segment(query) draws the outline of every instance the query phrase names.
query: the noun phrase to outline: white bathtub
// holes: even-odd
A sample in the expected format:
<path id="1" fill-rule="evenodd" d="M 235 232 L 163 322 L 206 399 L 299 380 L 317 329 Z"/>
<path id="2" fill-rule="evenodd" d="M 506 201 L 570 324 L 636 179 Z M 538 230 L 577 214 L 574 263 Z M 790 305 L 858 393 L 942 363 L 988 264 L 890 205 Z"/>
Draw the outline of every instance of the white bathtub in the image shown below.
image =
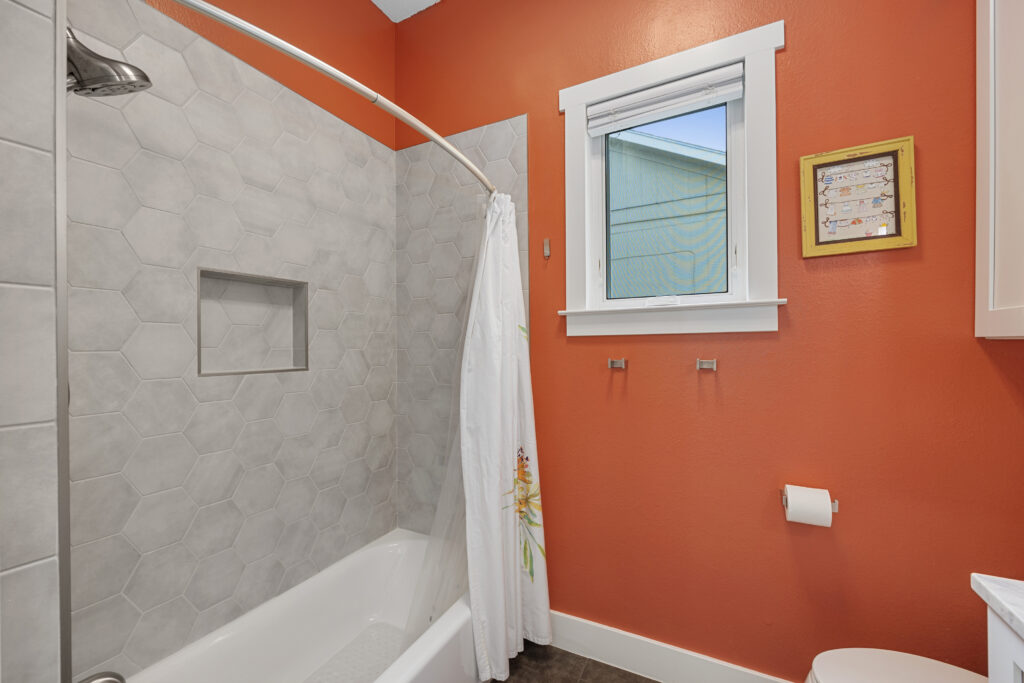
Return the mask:
<path id="1" fill-rule="evenodd" d="M 477 683 L 469 607 L 465 598 L 454 605 L 395 660 L 426 545 L 426 536 L 398 528 L 300 584 L 130 678 L 128 683 L 343 683 L 373 680 L 383 683 Z"/>

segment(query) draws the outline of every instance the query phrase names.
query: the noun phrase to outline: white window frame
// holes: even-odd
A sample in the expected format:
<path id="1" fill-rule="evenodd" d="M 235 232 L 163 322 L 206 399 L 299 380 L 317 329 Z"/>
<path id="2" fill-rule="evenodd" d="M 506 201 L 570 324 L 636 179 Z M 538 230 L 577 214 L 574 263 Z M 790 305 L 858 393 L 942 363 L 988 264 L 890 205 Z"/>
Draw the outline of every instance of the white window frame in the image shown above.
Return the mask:
<path id="1" fill-rule="evenodd" d="M 565 115 L 566 241 L 566 309 L 558 313 L 566 318 L 568 336 L 774 331 L 778 329 L 777 307 L 787 300 L 778 298 L 775 94 L 775 51 L 784 46 L 784 23 L 780 21 L 559 91 L 560 109 Z M 728 144 L 727 153 L 728 183 L 729 291 L 725 293 L 608 300 L 606 282 L 605 136 L 592 137 L 587 130 L 587 106 L 738 62 L 744 65 L 744 99 L 727 103 Z"/>

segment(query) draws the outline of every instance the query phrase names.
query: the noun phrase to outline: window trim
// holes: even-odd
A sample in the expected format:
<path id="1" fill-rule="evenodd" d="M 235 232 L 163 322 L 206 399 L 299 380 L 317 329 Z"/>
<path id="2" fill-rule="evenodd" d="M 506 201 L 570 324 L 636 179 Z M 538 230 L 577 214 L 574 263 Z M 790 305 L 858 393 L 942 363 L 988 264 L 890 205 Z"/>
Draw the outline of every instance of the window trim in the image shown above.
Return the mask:
<path id="1" fill-rule="evenodd" d="M 780 21 L 559 91 L 559 107 L 565 113 L 566 243 L 566 309 L 558 312 L 567 319 L 568 336 L 761 331 L 778 330 L 777 306 L 787 302 L 778 298 L 775 118 L 775 51 L 784 46 L 784 23 Z M 638 305 L 638 299 L 607 300 L 604 295 L 604 267 L 597 271 L 598 259 L 604 260 L 604 137 L 591 137 L 587 129 L 587 106 L 737 62 L 744 63 L 743 132 L 743 158 L 728 159 L 741 173 L 730 172 L 729 191 L 739 182 L 746 188 L 742 201 L 744 239 L 738 238 L 739 253 L 729 255 L 745 265 L 746 283 L 725 297 L 720 294 L 654 298 L 663 300 L 654 305 Z M 734 140 L 730 117 L 730 143 Z M 736 277 L 730 263 L 730 280 Z M 733 217 L 728 228 L 733 232 Z M 730 236 L 730 251 L 735 246 Z"/>

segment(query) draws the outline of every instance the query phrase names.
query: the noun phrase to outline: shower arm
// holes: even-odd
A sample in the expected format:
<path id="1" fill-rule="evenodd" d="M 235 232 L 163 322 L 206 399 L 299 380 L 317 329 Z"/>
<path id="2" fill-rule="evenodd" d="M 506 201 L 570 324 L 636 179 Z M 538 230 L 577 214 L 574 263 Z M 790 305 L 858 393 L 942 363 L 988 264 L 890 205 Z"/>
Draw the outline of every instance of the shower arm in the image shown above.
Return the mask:
<path id="1" fill-rule="evenodd" d="M 495 187 L 477 166 L 454 146 L 417 118 L 393 102 L 332 66 L 270 33 L 262 29 L 202 0 L 174 0 L 175 2 L 198 12 L 220 23 L 235 29 L 311 67 L 348 88 L 398 119 L 440 146 L 466 168 L 482 183 L 489 193 L 495 192 Z"/>

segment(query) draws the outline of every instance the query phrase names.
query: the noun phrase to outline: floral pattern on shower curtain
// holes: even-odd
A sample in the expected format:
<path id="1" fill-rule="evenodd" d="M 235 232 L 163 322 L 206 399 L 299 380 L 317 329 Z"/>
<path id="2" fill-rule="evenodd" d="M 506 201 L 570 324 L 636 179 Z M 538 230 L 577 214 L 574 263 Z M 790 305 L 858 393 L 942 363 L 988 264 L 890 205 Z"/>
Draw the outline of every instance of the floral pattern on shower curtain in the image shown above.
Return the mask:
<path id="1" fill-rule="evenodd" d="M 460 398 L 460 432 L 465 496 L 469 589 L 478 672 L 481 680 L 508 678 L 510 658 L 522 651 L 525 639 L 541 644 L 551 643 L 551 634 L 539 473 L 538 468 L 528 341 L 515 220 L 515 207 L 508 195 L 494 193 L 489 202 L 471 302 L 463 356 Z"/>
<path id="2" fill-rule="evenodd" d="M 538 482 L 534 480 L 530 467 L 529 458 L 521 446 L 517 454 L 517 463 L 513 489 L 507 493 L 514 496 L 514 507 L 519 520 L 523 552 L 523 566 L 528 572 L 532 582 L 534 578 L 534 547 L 538 550 L 541 556 L 546 558 L 545 550 L 537 539 L 542 533 L 540 490 Z"/>

